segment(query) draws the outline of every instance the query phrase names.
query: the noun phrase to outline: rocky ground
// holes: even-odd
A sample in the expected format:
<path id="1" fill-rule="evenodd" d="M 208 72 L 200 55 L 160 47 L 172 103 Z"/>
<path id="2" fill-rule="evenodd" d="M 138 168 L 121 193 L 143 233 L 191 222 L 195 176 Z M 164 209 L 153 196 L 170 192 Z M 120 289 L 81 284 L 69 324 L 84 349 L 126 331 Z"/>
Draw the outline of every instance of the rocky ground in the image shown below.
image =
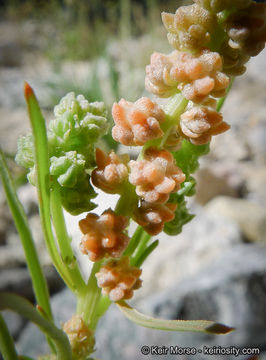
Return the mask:
<path id="1" fill-rule="evenodd" d="M 219 336 L 171 333 L 140 328 L 130 323 L 113 307 L 101 321 L 97 333 L 97 356 L 105 360 L 124 359 L 128 360 L 157 358 L 157 356 L 143 356 L 140 352 L 141 345 L 171 345 L 199 347 L 213 345 L 247 347 L 257 347 L 266 352 L 266 206 L 266 141 L 265 93 L 266 87 L 266 50 L 261 55 L 251 61 L 245 75 L 237 79 L 223 109 L 224 118 L 232 126 L 231 130 L 213 140 L 210 154 L 201 160 L 201 167 L 197 174 L 197 195 L 190 205 L 196 216 L 178 237 L 161 236 L 159 247 L 146 262 L 143 271 L 143 288 L 138 291 L 134 303 L 139 310 L 159 317 L 185 319 L 211 319 L 237 327 L 231 335 Z M 5 151 L 15 154 L 17 136 L 28 131 L 29 127 L 21 90 L 25 79 L 34 85 L 46 108 L 48 104 L 46 81 L 52 74 L 50 64 L 43 62 L 37 62 L 29 66 L 18 44 L 14 39 L 9 58 L 0 56 L 0 142 Z M 14 291 L 32 299 L 33 295 L 22 249 L 1 189 L 0 196 L 0 289 Z M 52 268 L 44 249 L 37 212 L 35 191 L 27 184 L 19 188 L 19 195 L 25 207 L 52 293 L 59 292 L 52 300 L 58 322 L 68 319 L 74 310 L 75 300 L 67 290 L 60 291 L 63 285 Z M 34 356 L 41 351 L 45 351 L 45 341 L 31 324 L 21 331 L 25 323 L 14 314 L 4 313 L 11 331 L 18 340 L 18 349 L 30 356 Z M 67 217 L 74 244 L 78 244 L 80 235 L 77 229 L 77 218 Z M 186 356 L 178 358 L 204 360 L 211 356 L 197 355 L 197 357 Z M 76 73 L 82 73 L 84 65 L 78 64 L 75 69 Z M 105 197 L 104 201 L 112 205 L 114 201 L 112 197 Z M 0 53 L 7 49 L 0 41 Z M 218 360 L 226 357 L 212 356 Z M 164 356 L 170 360 L 173 356 Z M 261 360 L 266 358 L 263 354 Z M 239 356 L 241 360 L 247 359 Z"/>

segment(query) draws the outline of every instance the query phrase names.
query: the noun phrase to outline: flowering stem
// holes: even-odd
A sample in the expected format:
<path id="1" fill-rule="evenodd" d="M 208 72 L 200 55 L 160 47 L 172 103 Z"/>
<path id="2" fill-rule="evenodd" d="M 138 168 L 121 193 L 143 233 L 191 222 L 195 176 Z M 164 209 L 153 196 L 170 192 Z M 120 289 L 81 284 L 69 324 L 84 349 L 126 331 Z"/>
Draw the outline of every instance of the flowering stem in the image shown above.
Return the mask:
<path id="1" fill-rule="evenodd" d="M 99 261 L 94 263 L 91 272 L 86 288 L 78 294 L 77 314 L 82 315 L 83 319 L 92 329 L 96 327 L 96 308 L 98 304 L 99 300 L 101 296 L 101 289 L 98 287 L 97 282 L 95 275 L 99 270 L 103 261 Z"/>
<path id="2" fill-rule="evenodd" d="M 1 314 L 0 315 L 0 350 L 4 360 L 18 360 L 18 356 L 15 348 L 13 340 L 10 334 L 7 326 Z"/>
<path id="3" fill-rule="evenodd" d="M 71 246 L 71 237 L 68 235 L 61 203 L 60 191 L 60 187 L 56 180 L 53 183 L 53 188 L 51 192 L 51 211 L 55 230 L 59 247 L 60 248 L 61 256 L 63 260 L 74 285 L 73 291 L 79 290 L 85 287 L 85 284 L 76 263 Z"/>
<path id="4" fill-rule="evenodd" d="M 218 100 L 216 109 L 218 113 L 220 111 L 226 99 L 228 94 L 232 87 L 233 83 L 235 79 L 233 76 L 230 80 L 230 83 L 226 90 L 226 95 Z"/>
<path id="5" fill-rule="evenodd" d="M 116 206 L 115 211 L 117 215 L 129 216 L 130 217 L 134 209 L 137 205 L 138 198 L 136 194 L 135 187 L 131 184 L 128 181 L 125 186 L 124 190 L 118 201 Z"/>

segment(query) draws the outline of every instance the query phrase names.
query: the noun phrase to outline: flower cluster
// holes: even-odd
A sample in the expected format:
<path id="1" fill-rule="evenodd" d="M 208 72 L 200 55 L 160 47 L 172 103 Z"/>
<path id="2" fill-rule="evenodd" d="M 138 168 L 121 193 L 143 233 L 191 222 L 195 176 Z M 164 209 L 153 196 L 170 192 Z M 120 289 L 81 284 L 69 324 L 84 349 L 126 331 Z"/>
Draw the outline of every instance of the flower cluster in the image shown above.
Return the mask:
<path id="1" fill-rule="evenodd" d="M 133 295 L 133 290 L 140 288 L 141 284 L 140 276 L 142 271 L 135 267 L 130 266 L 130 261 L 129 257 L 125 256 L 118 260 L 109 260 L 100 270 L 96 275 L 98 285 L 102 290 L 102 295 L 108 295 L 111 301 L 118 301 L 124 299 L 130 299 Z"/>
<path id="2" fill-rule="evenodd" d="M 221 97 L 225 95 L 225 91 L 229 84 L 229 78 L 221 72 L 222 68 L 222 59 L 218 52 L 211 52 L 209 49 L 204 49 L 194 54 L 187 53 L 175 50 L 168 55 L 158 53 L 154 53 L 151 57 L 151 64 L 146 67 L 146 78 L 145 82 L 147 90 L 161 97 L 168 97 L 179 89 L 183 92 L 184 97 L 195 102 L 201 102 L 209 95 L 216 97 Z"/>
<path id="3" fill-rule="evenodd" d="M 164 120 L 165 115 L 162 109 L 148 98 L 142 97 L 134 103 L 129 102 L 123 99 L 113 105 L 112 113 L 115 123 L 115 125 L 112 130 L 113 138 L 125 145 L 130 146 L 143 145 L 150 140 L 160 138 L 163 134 L 160 125 Z"/>
<path id="4" fill-rule="evenodd" d="M 110 209 L 103 212 L 104 213 L 100 216 L 93 213 L 89 213 L 86 218 L 80 221 L 79 224 L 81 230 L 84 235 L 81 242 L 81 249 L 83 253 L 89 255 L 89 259 L 94 262 L 109 256 L 116 258 L 120 257 L 125 249 L 129 241 L 128 236 L 124 232 L 124 231 L 128 224 L 128 219 L 122 216 L 118 216 Z"/>
<path id="5" fill-rule="evenodd" d="M 73 359 L 76 360 L 86 360 L 88 355 L 95 351 L 94 347 L 95 343 L 95 340 L 93 331 L 89 329 L 88 325 L 85 322 L 81 316 L 77 315 L 73 315 L 72 318 L 63 324 L 63 330 L 67 335 L 71 346 Z"/>
<path id="6" fill-rule="evenodd" d="M 48 148 L 50 160 L 50 173 L 53 177 L 60 184 L 61 198 L 62 204 L 67 211 L 74 215 L 93 209 L 95 206 L 91 201 L 96 195 L 90 184 L 88 172 L 94 165 L 94 144 L 107 132 L 108 128 L 107 114 L 103 102 L 98 102 L 90 103 L 81 95 L 76 96 L 73 92 L 67 94 L 54 109 L 54 114 L 55 118 L 50 122 L 47 135 L 48 141 Z M 30 169 L 28 176 L 29 181 L 36 186 L 36 169 L 34 161 L 33 150 L 34 145 L 31 134 L 19 138 L 18 143 L 18 152 L 16 156 L 16 162 L 25 167 Z"/>

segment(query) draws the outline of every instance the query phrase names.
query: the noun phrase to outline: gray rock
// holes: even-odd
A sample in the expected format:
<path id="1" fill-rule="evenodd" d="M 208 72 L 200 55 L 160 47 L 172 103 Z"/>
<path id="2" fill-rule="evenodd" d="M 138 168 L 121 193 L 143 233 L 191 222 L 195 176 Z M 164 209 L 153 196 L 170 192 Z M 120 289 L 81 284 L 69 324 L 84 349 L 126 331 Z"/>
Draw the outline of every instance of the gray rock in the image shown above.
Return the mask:
<path id="1" fill-rule="evenodd" d="M 214 213 L 219 214 L 236 222 L 245 236 L 249 241 L 257 241 L 266 244 L 266 216 L 265 207 L 263 207 L 258 204 L 252 202 L 245 199 L 237 199 L 229 197 L 222 196 L 214 199 L 207 204 L 205 208 L 209 213 Z"/>
<path id="2" fill-rule="evenodd" d="M 197 172 L 195 177 L 197 182 L 196 189 L 195 199 L 199 204 L 203 205 L 215 197 L 221 195 L 225 195 L 229 196 L 236 197 L 238 193 L 237 188 L 231 185 L 226 176 L 220 176 L 216 174 L 210 167 L 204 167 L 200 168 Z"/>
<path id="3" fill-rule="evenodd" d="M 257 347 L 266 348 L 266 319 L 264 315 L 266 306 L 266 265 L 265 261 L 266 249 L 254 244 L 237 245 L 226 251 L 207 268 L 189 279 L 177 284 L 166 291 L 156 296 L 151 296 L 142 301 L 135 303 L 136 308 L 145 313 L 158 317 L 176 319 L 210 319 L 236 327 L 235 331 L 226 335 L 214 335 L 191 333 L 164 332 L 140 327 L 125 319 L 116 307 L 112 305 L 110 311 L 100 320 L 96 335 L 97 341 L 97 348 L 96 357 L 104 360 L 125 359 L 129 360 L 158 358 L 154 356 L 142 356 L 140 350 L 142 345 L 163 345 L 168 346 L 173 345 L 181 347 L 192 346 L 200 349 L 204 346 L 218 346 Z M 43 346 L 44 339 L 40 337 L 34 326 L 30 325 L 19 340 L 18 347 L 21 352 L 35 357 L 40 350 L 47 351 Z M 54 297 L 52 304 L 58 324 L 58 318 L 64 321 L 69 318 L 75 310 L 75 301 L 73 295 L 67 290 Z M 208 360 L 210 356 L 197 354 L 196 360 Z M 193 356 L 177 357 L 184 360 L 194 360 Z M 216 356 L 211 359 L 223 360 L 225 356 Z M 227 356 L 226 360 L 234 360 L 235 356 Z M 164 359 L 172 360 L 174 356 L 165 356 Z M 238 359 L 247 360 L 247 356 L 239 356 Z"/>

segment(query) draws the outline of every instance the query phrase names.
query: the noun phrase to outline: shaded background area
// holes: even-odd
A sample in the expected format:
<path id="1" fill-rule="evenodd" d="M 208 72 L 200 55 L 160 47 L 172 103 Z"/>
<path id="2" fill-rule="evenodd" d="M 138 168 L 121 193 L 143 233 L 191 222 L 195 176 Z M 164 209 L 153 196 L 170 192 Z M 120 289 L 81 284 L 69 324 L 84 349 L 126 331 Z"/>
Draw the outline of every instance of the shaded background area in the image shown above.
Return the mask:
<path id="1" fill-rule="evenodd" d="M 191 209 L 197 216 L 184 229 L 183 233 L 176 237 L 160 236 L 160 245 L 144 265 L 143 274 L 143 288 L 136 293 L 134 304 L 140 310 L 160 317 L 186 319 L 212 319 L 238 328 L 234 333 L 224 336 L 170 333 L 140 328 L 130 323 L 113 307 L 101 321 L 97 334 L 97 356 L 103 360 L 128 359 L 149 359 L 158 357 L 140 355 L 141 345 L 170 345 L 199 347 L 209 345 L 257 347 L 266 353 L 266 186 L 266 140 L 265 96 L 266 51 L 251 60 L 245 75 L 237 79 L 223 109 L 224 118 L 233 127 L 230 131 L 213 139 L 210 154 L 201 160 L 201 167 L 197 174 L 197 194 L 190 204 Z M 104 100 L 109 109 L 113 102 L 123 97 L 132 101 L 145 94 L 144 87 L 145 68 L 153 51 L 171 52 L 160 18 L 160 10 L 175 12 L 175 1 L 75 1 L 13 1 L 0 1 L 0 141 L 9 158 L 9 164 L 18 187 L 18 192 L 26 210 L 52 294 L 57 293 L 53 301 L 56 316 L 59 323 L 71 317 L 75 306 L 73 296 L 63 289 L 63 284 L 56 274 L 45 251 L 39 222 L 35 191 L 26 181 L 25 172 L 13 162 L 18 135 L 28 132 L 29 126 L 22 92 L 24 80 L 28 80 L 35 90 L 47 120 L 52 119 L 52 108 L 67 91 L 82 93 L 90 100 Z M 4 193 L 0 187 L 0 289 L 14 291 L 34 300 L 22 249 L 5 201 Z M 22 353 L 34 356 L 45 349 L 45 341 L 32 325 L 28 327 L 22 319 L 11 313 L 5 313 L 5 317 Z M 67 216 L 74 243 L 78 244 L 80 236 L 77 226 L 78 218 Z M 195 356 L 180 356 L 179 359 L 230 359 L 235 357 L 199 355 Z M 99 202 L 114 206 L 114 197 L 101 194 Z M 106 147 L 115 145 L 108 136 L 105 142 Z M 163 358 L 174 359 L 173 355 Z"/>

